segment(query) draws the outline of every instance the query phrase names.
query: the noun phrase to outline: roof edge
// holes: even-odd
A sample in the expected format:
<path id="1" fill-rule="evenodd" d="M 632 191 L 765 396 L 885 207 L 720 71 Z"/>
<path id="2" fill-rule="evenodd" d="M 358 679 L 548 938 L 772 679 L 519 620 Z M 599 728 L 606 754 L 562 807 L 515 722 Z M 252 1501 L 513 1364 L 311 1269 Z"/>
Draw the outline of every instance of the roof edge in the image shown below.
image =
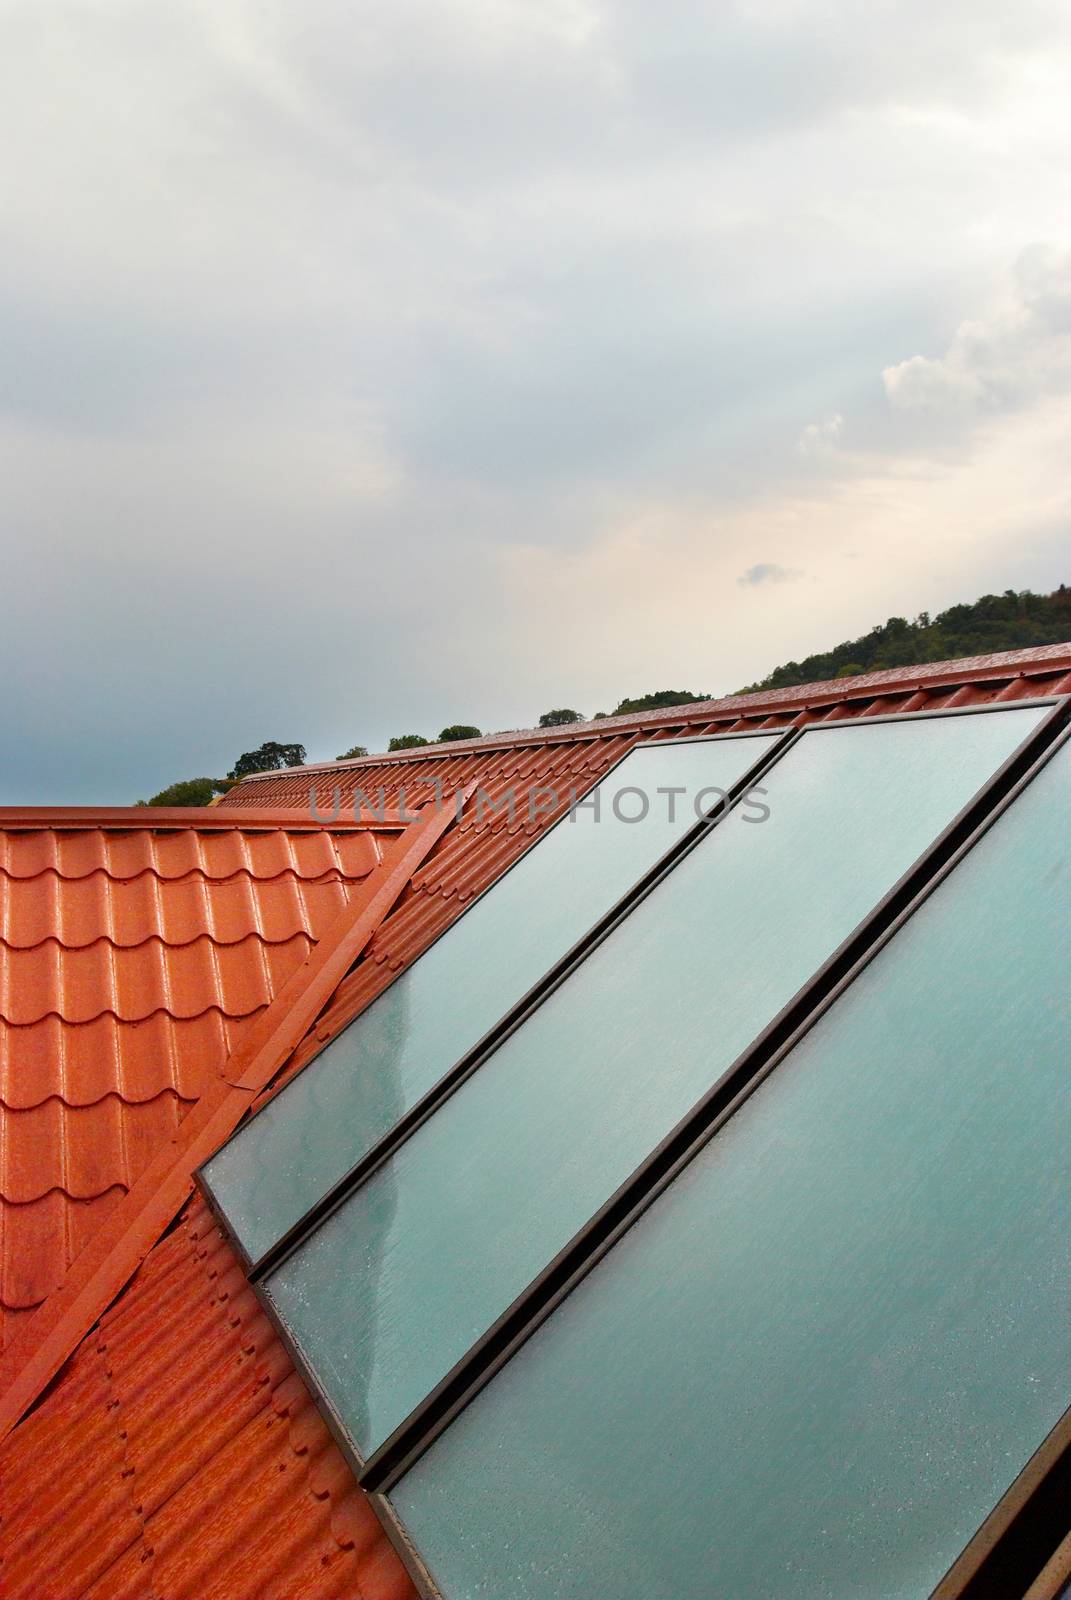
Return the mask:
<path id="1" fill-rule="evenodd" d="M 400 832 L 414 819 L 395 810 L 376 808 L 321 818 L 311 807 L 248 807 L 238 810 L 221 807 L 90 807 L 64 806 L 50 807 L 0 807 L 0 831 L 81 830 L 152 831 L 173 831 L 186 828 L 198 831 L 295 831 L 324 832 L 374 830 Z M 277 771 L 261 776 L 278 778 L 285 773 Z"/>

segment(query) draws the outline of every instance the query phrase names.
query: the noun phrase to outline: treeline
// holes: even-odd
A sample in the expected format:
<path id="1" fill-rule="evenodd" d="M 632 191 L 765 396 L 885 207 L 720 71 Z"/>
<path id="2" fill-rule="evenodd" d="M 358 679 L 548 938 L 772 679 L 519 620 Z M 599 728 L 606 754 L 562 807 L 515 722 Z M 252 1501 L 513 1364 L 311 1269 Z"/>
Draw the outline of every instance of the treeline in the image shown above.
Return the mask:
<path id="1" fill-rule="evenodd" d="M 1071 589 L 1064 584 L 1048 596 L 1010 589 L 999 595 L 985 595 L 972 604 L 958 604 L 932 617 L 925 611 L 912 620 L 896 616 L 857 639 L 844 642 L 830 650 L 779 666 L 761 681 L 747 686 L 744 692 L 787 688 L 815 681 L 854 676 L 862 673 L 1061 642 L 1071 639 Z"/>
<path id="2" fill-rule="evenodd" d="M 854 676 L 862 673 L 1061 642 L 1071 639 L 1071 589 L 1063 585 L 1049 595 L 1007 589 L 1002 595 L 985 595 L 972 604 L 958 604 L 932 618 L 926 611 L 911 620 L 895 616 L 859 638 L 845 642 L 827 651 L 779 666 L 765 678 L 739 692 L 745 693 L 781 689 L 816 681 Z M 194 778 L 175 783 L 139 806 L 204 806 L 249 774 L 302 765 L 307 758 L 304 745 L 269 742 L 239 756 L 227 778 Z M 594 720 L 697 702 L 710 698 L 708 694 L 683 690 L 663 690 L 621 699 L 611 712 L 594 712 Z M 481 730 L 473 724 L 455 723 L 443 728 L 434 741 L 414 732 L 391 737 L 387 748 L 390 753 L 441 743 L 481 737 Z M 554 728 L 588 720 L 581 711 L 559 706 L 538 717 L 539 728 Z M 337 756 L 340 761 L 368 756 L 367 747 L 357 744 Z"/>
<path id="3" fill-rule="evenodd" d="M 649 693 L 639 697 L 622 699 L 612 712 L 599 711 L 594 713 L 594 720 L 699 701 L 709 698 L 706 694 L 682 690 L 664 690 Z M 387 754 L 426 746 L 432 743 L 444 743 L 482 737 L 482 729 L 470 724 L 452 724 L 443 729 L 434 741 L 416 733 L 392 736 L 387 743 Z M 588 721 L 584 713 L 575 709 L 562 707 L 552 709 L 540 715 L 536 725 L 543 730 Z M 336 759 L 340 761 L 365 757 L 370 753 L 366 746 L 358 744 L 339 754 Z M 495 733 L 525 731 L 521 729 L 498 729 Z"/>
<path id="4" fill-rule="evenodd" d="M 226 778 L 198 777 L 179 781 L 168 786 L 148 800 L 137 800 L 136 806 L 193 807 L 206 806 L 233 787 L 245 777 L 258 772 L 277 770 L 302 765 L 306 759 L 306 748 L 298 743 L 283 743 L 269 741 L 239 756 Z"/>

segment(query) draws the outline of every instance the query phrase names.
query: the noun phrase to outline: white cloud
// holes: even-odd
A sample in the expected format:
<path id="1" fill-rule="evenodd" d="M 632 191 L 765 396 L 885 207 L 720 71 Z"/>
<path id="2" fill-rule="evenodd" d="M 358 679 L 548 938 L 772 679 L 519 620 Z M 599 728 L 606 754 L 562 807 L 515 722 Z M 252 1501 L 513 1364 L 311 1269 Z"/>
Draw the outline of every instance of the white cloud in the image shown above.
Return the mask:
<path id="1" fill-rule="evenodd" d="M 1061 393 L 1071 388 L 1071 253 L 1036 244 L 1024 252 L 1015 265 L 1001 305 L 988 317 L 962 323 L 944 355 L 934 358 L 918 355 L 883 370 L 885 392 L 895 410 L 967 417 L 1025 407 L 1046 393 Z"/>
<path id="2" fill-rule="evenodd" d="M 836 413 L 824 422 L 807 424 L 802 431 L 797 442 L 797 453 L 806 456 L 825 455 L 835 449 L 841 436 L 843 428 L 843 415 Z"/>

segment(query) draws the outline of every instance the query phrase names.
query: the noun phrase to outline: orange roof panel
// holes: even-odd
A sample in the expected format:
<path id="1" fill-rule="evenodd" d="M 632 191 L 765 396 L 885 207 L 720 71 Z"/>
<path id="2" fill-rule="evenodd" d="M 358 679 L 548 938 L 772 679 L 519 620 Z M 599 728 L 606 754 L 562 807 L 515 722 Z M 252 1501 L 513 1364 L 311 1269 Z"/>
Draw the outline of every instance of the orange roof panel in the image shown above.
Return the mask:
<path id="1" fill-rule="evenodd" d="M 201 1201 L 193 1201 L 183 1222 L 158 1245 L 120 1300 L 82 1345 L 58 1385 L 6 1443 L 2 1460 L 6 1551 L 4 1593 L 11 1600 L 216 1600 L 304 1600 L 410 1600 L 414 1592 L 404 1569 L 337 1450 Z"/>
<path id="2" fill-rule="evenodd" d="M 4 1227 L 0 1274 L 0 1339 L 6 1344 L 17 1322 L 58 1286 L 67 1266 L 223 1067 L 241 1035 L 340 914 L 398 832 L 343 824 L 325 828 L 292 811 L 221 815 L 218 808 L 160 816 L 140 808 L 103 812 L 0 811 L 0 1197 Z"/>

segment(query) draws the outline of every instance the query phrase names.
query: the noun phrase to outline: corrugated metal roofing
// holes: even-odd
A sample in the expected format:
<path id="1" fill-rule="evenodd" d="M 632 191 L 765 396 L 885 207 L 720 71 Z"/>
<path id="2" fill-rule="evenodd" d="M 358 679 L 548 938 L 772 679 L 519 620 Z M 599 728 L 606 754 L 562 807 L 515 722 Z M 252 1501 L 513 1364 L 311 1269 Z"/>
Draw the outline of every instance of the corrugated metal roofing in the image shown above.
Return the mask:
<path id="1" fill-rule="evenodd" d="M 0 1263 L 0 1335 L 6 1344 L 16 1324 L 58 1285 L 72 1260 L 213 1079 L 243 1032 L 348 903 L 352 892 L 382 857 L 379 835 L 366 829 L 312 827 L 289 831 L 215 808 L 209 813 L 188 812 L 165 831 L 146 822 L 144 812 L 110 813 L 111 821 L 86 827 L 71 812 L 57 812 L 51 827 L 42 812 L 0 812 L 0 1201 L 3 1229 Z"/>
<path id="2" fill-rule="evenodd" d="M 4 1592 L 31 1600 L 179 1600 L 229 1595 L 244 1600 L 294 1600 L 298 1596 L 403 1600 L 413 1589 L 213 1225 L 196 1201 L 178 1227 L 164 1238 L 39 1406 L 11 1435 L 0 1453 L 8 1559 Z M 259 806 L 306 806 L 311 782 L 328 809 L 337 783 L 344 801 L 360 785 L 374 801 L 380 781 L 393 805 L 403 785 L 410 809 L 432 797 L 435 778 L 447 789 L 474 780 L 497 800 L 509 786 L 573 782 L 585 789 L 638 739 L 1071 693 L 1071 645 L 960 663 L 948 663 L 593 724 L 280 774 L 241 785 L 211 815 L 227 810 L 239 828 Z M 19 1294 L 38 1293 L 38 1282 L 17 1286 L 20 1264 L 33 1280 L 32 1227 L 51 1250 L 60 1234 L 69 1260 L 124 1180 L 114 1123 L 102 1143 L 113 1154 L 97 1174 L 81 1152 L 88 1136 L 67 1120 L 79 1108 L 107 1119 L 106 1100 L 122 1102 L 120 1124 L 133 1131 L 135 1105 L 165 1126 L 197 1092 L 207 1052 L 218 1063 L 226 1032 L 242 1024 L 213 1002 L 195 1018 L 180 1018 L 164 1005 L 135 1023 L 119 1020 L 113 979 L 88 968 L 81 1001 L 94 1018 L 76 1023 L 53 1011 L 24 1026 L 36 1035 L 0 1077 L 5 1117 L 30 1111 L 23 1150 L 37 1152 L 22 1178 L 36 1201 L 11 1201 L 28 1219 L 10 1279 Z M 289 1064 L 296 1068 L 412 958 L 551 820 L 480 813 L 475 799 L 410 882 L 409 889 Z M 77 919 L 58 911 L 64 932 L 47 935 L 59 952 L 89 948 L 126 927 L 171 950 L 180 912 L 162 911 L 154 932 L 145 900 L 109 913 L 108 931 L 78 944 Z M 180 949 L 202 938 L 215 950 L 267 944 L 265 927 L 284 933 L 291 910 L 274 904 L 245 934 L 238 899 L 224 901 Z M 40 930 L 48 917 L 26 904 L 3 928 Z M 56 873 L 68 883 L 107 866 L 61 872 L 53 863 L 29 874 Z M 52 1178 L 95 1192 L 77 1201 Z M 311 909 L 303 940 L 318 936 Z M 66 979 L 49 991 L 66 1003 Z M 63 1109 L 41 1109 L 51 1095 Z"/>

